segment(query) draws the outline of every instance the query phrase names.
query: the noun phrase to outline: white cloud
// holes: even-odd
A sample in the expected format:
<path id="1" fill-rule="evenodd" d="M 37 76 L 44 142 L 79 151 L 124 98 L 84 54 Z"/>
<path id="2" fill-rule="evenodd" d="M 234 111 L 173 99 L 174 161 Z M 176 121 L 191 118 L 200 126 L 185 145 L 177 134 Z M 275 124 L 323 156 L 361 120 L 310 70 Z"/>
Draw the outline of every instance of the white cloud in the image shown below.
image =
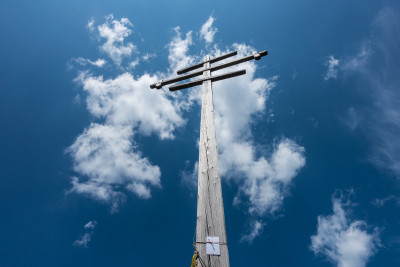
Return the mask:
<path id="1" fill-rule="evenodd" d="M 145 135 L 156 134 L 161 139 L 174 139 L 174 129 L 185 124 L 181 115 L 182 111 L 189 109 L 192 104 L 199 102 L 201 90 L 191 90 L 186 95 L 179 92 L 171 94 L 161 90 L 149 90 L 148 86 L 159 78 L 167 77 L 177 70 L 192 64 L 200 58 L 189 54 L 189 48 L 193 43 L 191 30 L 183 38 L 179 27 L 175 27 L 175 36 L 168 45 L 170 66 L 169 73 L 159 73 L 158 77 L 145 74 L 135 78 L 126 72 L 112 79 L 105 79 L 101 76 L 95 76 L 87 72 L 82 72 L 76 80 L 87 94 L 86 101 L 88 109 L 97 121 L 89 126 L 66 151 L 73 157 L 74 170 L 82 176 L 71 179 L 72 187 L 70 192 L 80 193 L 110 205 L 113 211 L 117 211 L 121 203 L 125 201 L 127 190 L 144 199 L 151 197 L 151 187 L 159 187 L 161 172 L 158 167 L 152 164 L 138 149 L 134 141 L 137 134 Z M 276 85 L 277 75 L 267 79 L 254 77 L 257 66 L 254 62 L 248 62 L 220 72 L 246 68 L 247 75 L 215 83 L 214 88 L 215 117 L 220 158 L 221 176 L 234 181 L 240 186 L 238 195 L 235 199 L 240 203 L 240 198 L 246 198 L 247 209 L 254 219 L 250 223 L 255 227 L 246 240 L 253 239 L 263 231 L 260 216 L 272 214 L 281 208 L 283 199 L 287 196 L 294 177 L 305 164 L 304 148 L 289 139 L 283 138 L 274 145 L 271 155 L 260 155 L 259 146 L 254 143 L 251 130 L 252 124 L 259 115 L 264 114 L 269 93 Z M 128 19 L 115 20 L 109 16 L 106 23 L 101 26 L 106 33 L 104 37 L 112 43 L 122 41 L 130 32 Z M 243 44 L 233 44 L 232 49 L 238 50 L 239 56 L 247 56 L 255 50 Z M 197 172 L 196 163 L 194 172 L 183 171 L 182 175 L 191 185 L 196 183 Z M 228 52 L 214 47 L 211 53 L 212 57 Z M 212 19 L 209 24 L 208 30 L 212 29 Z"/>
<path id="2" fill-rule="evenodd" d="M 325 256 L 339 267 L 360 267 L 365 266 L 368 261 L 375 253 L 380 243 L 378 232 L 376 229 L 372 232 L 367 231 L 368 226 L 365 222 L 360 220 L 350 221 L 348 212 L 344 211 L 344 206 L 349 205 L 339 198 L 333 198 L 333 214 L 328 216 L 319 216 L 318 219 L 317 234 L 311 237 L 311 249 L 315 254 Z"/>
<path id="3" fill-rule="evenodd" d="M 95 66 L 100 68 L 104 66 L 107 62 L 106 60 L 102 59 L 98 59 L 95 61 L 89 60 L 91 59 L 87 59 L 80 57 L 76 58 L 73 58 L 71 61 L 75 63 L 80 65 L 81 66 L 85 66 L 89 64 L 90 65 Z"/>
<path id="4" fill-rule="evenodd" d="M 151 197 L 151 193 L 148 187 L 147 187 L 143 184 L 142 183 L 138 183 L 134 182 L 135 183 L 128 184 L 127 187 L 128 190 L 133 192 L 139 197 L 143 199 L 147 199 Z"/>
<path id="5" fill-rule="evenodd" d="M 215 17 L 210 16 L 208 20 L 203 24 L 201 29 L 200 32 L 200 36 L 208 43 L 214 42 L 213 41 L 214 35 L 217 33 L 218 29 L 214 27 L 212 27 L 212 25 L 215 19 L 213 18 Z"/>
<path id="6" fill-rule="evenodd" d="M 79 239 L 74 241 L 73 245 L 75 246 L 87 248 L 88 247 L 88 243 L 91 241 L 92 233 L 86 233 Z"/>
<path id="7" fill-rule="evenodd" d="M 251 222 L 251 229 L 249 234 L 244 235 L 241 237 L 241 241 L 244 242 L 252 243 L 256 237 L 258 237 L 262 232 L 265 225 L 263 222 L 258 220 L 255 220 Z"/>
<path id="8" fill-rule="evenodd" d="M 138 64 L 139 66 L 140 61 L 138 57 L 136 60 L 135 58 L 135 60 L 130 62 L 129 64 L 129 68 L 134 69 Z"/>
<path id="9" fill-rule="evenodd" d="M 119 21 L 114 19 L 113 15 L 107 15 L 105 23 L 97 27 L 98 31 L 100 37 L 106 39 L 105 43 L 101 46 L 101 50 L 107 54 L 112 60 L 116 65 L 121 65 L 122 61 L 124 57 L 129 57 L 136 48 L 133 43 L 129 42 L 125 44 L 124 43 L 125 38 L 129 36 L 133 32 L 128 27 L 132 26 L 132 23 L 126 18 L 121 18 Z M 92 19 L 88 24 L 90 28 L 94 28 Z"/>
<path id="10" fill-rule="evenodd" d="M 132 177 L 138 177 L 136 179 L 148 182 L 154 185 L 159 185 L 159 180 L 160 172 L 159 168 L 151 165 L 147 159 L 141 157 L 139 153 L 132 152 L 132 144 L 130 140 L 134 134 L 130 128 L 111 125 L 102 125 L 93 123 L 85 132 L 78 137 L 73 145 L 68 150 L 74 157 L 75 162 L 74 167 L 75 171 L 93 178 L 97 184 L 105 183 L 110 184 L 115 183 L 122 184 L 131 181 Z"/>
<path id="11" fill-rule="evenodd" d="M 94 29 L 94 18 L 91 18 L 88 22 L 87 27 L 89 30 L 90 31 L 94 31 L 95 27 Z"/>
<path id="12" fill-rule="evenodd" d="M 304 149 L 289 139 L 282 139 L 276 147 L 269 160 L 262 156 L 257 158 L 257 146 L 254 142 L 250 128 L 257 114 L 265 112 L 266 103 L 269 93 L 275 86 L 277 77 L 267 79 L 254 77 L 257 65 L 253 62 L 248 62 L 232 68 L 234 70 L 245 68 L 247 73 L 243 76 L 215 83 L 214 88 L 215 119 L 219 152 L 221 175 L 236 180 L 240 186 L 239 191 L 249 198 L 249 212 L 260 216 L 277 211 L 281 206 L 282 201 L 293 178 L 305 164 Z M 251 47 L 236 43 L 233 48 L 238 51 L 239 56 L 249 55 L 254 51 Z"/>
<path id="13" fill-rule="evenodd" d="M 381 207 L 385 206 L 387 202 L 394 201 L 397 206 L 400 206 L 400 197 L 398 197 L 394 195 L 390 195 L 384 198 L 377 198 L 372 201 L 372 204 L 377 207 Z"/>
<path id="14" fill-rule="evenodd" d="M 149 59 L 158 56 L 154 53 L 147 53 L 143 55 L 142 58 L 143 61 L 148 61 Z"/>
<path id="15" fill-rule="evenodd" d="M 97 223 L 97 221 L 89 221 L 88 223 L 84 225 L 84 229 L 89 230 L 91 231 L 89 232 L 87 232 L 82 235 L 80 239 L 78 239 L 73 242 L 73 246 L 83 247 L 86 248 L 88 247 L 88 243 L 90 242 L 92 237 L 94 233 L 94 228 L 96 227 Z"/>
<path id="16" fill-rule="evenodd" d="M 250 205 L 249 212 L 258 216 L 262 216 L 267 213 L 272 214 L 280 209 L 285 196 L 286 196 L 294 178 L 298 172 L 305 164 L 304 148 L 300 146 L 288 139 L 283 139 L 276 147 L 269 161 L 262 157 L 256 160 L 250 154 L 251 160 L 242 165 L 239 171 L 243 172 L 247 177 L 241 189 L 242 193 L 249 197 Z"/>
<path id="17" fill-rule="evenodd" d="M 87 229 L 94 229 L 97 225 L 97 221 L 90 221 L 86 224 L 85 224 L 84 228 Z"/>
<path id="18" fill-rule="evenodd" d="M 368 42 L 364 42 L 361 47 L 359 53 L 354 56 L 349 57 L 344 60 L 341 69 L 344 71 L 355 71 L 359 70 L 365 66 L 368 62 L 369 58 L 372 54 L 371 48 L 369 43 Z"/>
<path id="19" fill-rule="evenodd" d="M 180 175 L 183 183 L 192 188 L 197 190 L 198 180 L 198 161 L 195 162 L 193 170 L 188 170 L 188 167 L 190 162 L 186 160 L 185 165 L 185 169 L 182 171 L 181 171 Z"/>
<path id="20" fill-rule="evenodd" d="M 143 199 L 147 199 L 151 197 L 150 187 L 161 187 L 160 179 L 161 172 L 158 166 L 152 164 L 148 159 L 144 157 L 135 143 L 135 135 L 139 134 L 148 136 L 152 134 L 158 135 L 160 139 L 174 139 L 174 129 L 181 126 L 186 122 L 182 118 L 180 104 L 163 90 L 150 90 L 149 85 L 157 81 L 158 77 L 145 74 L 136 78 L 127 72 L 113 78 L 105 80 L 102 76 L 95 76 L 88 72 L 81 72 L 75 81 L 81 84 L 83 89 L 86 93 L 86 102 L 88 110 L 96 118 L 96 123 L 92 123 L 74 142 L 66 151 L 73 159 L 73 168 L 81 177 L 72 177 L 71 182 L 72 186 L 68 193 L 75 193 L 82 194 L 106 204 L 110 205 L 112 212 L 116 212 L 125 200 L 127 192 L 131 192 Z M 122 43 L 125 37 L 131 33 L 127 26 L 131 25 L 128 19 L 114 20 L 112 16 L 108 16 L 106 23 L 98 27 L 101 36 L 107 39 L 110 49 L 117 49 L 116 43 Z M 119 59 L 114 57 L 111 52 L 112 59 L 120 63 Z M 81 63 L 88 63 L 89 61 L 82 59 Z"/>
<path id="21" fill-rule="evenodd" d="M 337 78 L 338 71 L 338 67 L 340 62 L 339 60 L 334 58 L 335 57 L 331 55 L 325 64 L 327 67 L 328 65 L 328 69 L 325 75 L 324 80 L 335 79 Z"/>
<path id="22" fill-rule="evenodd" d="M 169 94 L 161 90 L 150 90 L 148 85 L 157 81 L 157 77 L 145 74 L 135 79 L 131 74 L 127 73 L 122 74 L 113 79 L 104 80 L 102 76 L 91 76 L 86 73 L 82 73 L 77 80 L 82 83 L 84 91 L 88 93 L 86 101 L 89 111 L 95 116 L 101 118 L 105 118 L 107 124 L 123 126 L 126 125 L 134 126 L 141 134 L 148 135 L 154 133 L 158 134 L 161 139 L 174 139 L 173 132 L 176 127 L 182 126 L 184 122 L 176 105 L 168 99 Z"/>
<path id="23" fill-rule="evenodd" d="M 369 105 L 357 107 L 358 114 L 360 114 L 358 124 L 370 141 L 371 145 L 371 150 L 369 158 L 372 163 L 381 168 L 391 171 L 395 176 L 400 177 L 400 93 L 399 89 L 400 79 L 400 70 L 398 62 L 400 62 L 400 35 L 396 33 L 400 32 L 400 25 L 399 12 L 389 8 L 384 8 L 378 14 L 373 24 L 371 34 L 371 38 L 362 42 L 360 50 L 355 56 L 349 57 L 343 65 L 343 70 L 348 75 L 353 75 L 359 78 L 363 85 L 358 88 L 360 94 L 370 97 Z"/>
<path id="24" fill-rule="evenodd" d="M 191 65 L 194 61 L 195 57 L 188 55 L 189 50 L 189 46 L 193 44 L 192 39 L 192 31 L 189 31 L 186 35 L 185 39 L 182 39 L 179 25 L 174 28 L 176 35 L 171 41 L 168 46 L 169 50 L 169 54 L 168 58 L 171 68 L 174 73 L 178 70 Z"/>
<path id="25" fill-rule="evenodd" d="M 162 139 L 174 139 L 173 132 L 175 128 L 183 125 L 184 121 L 179 113 L 179 109 L 169 101 L 163 91 L 150 90 L 148 85 L 155 81 L 157 77 L 152 77 L 146 74 L 135 80 L 128 72 L 113 79 L 105 80 L 100 76 L 92 76 L 82 73 L 78 79 L 82 84 L 84 90 L 88 93 L 86 100 L 89 111 L 96 117 L 105 119 L 103 124 L 93 123 L 83 132 L 67 150 L 74 160 L 74 170 L 87 178 L 73 178 L 71 192 L 80 193 L 95 199 L 111 205 L 113 212 L 117 211 L 119 206 L 125 199 L 123 188 L 135 193 L 139 198 L 150 198 L 150 185 L 160 187 L 160 180 L 161 172 L 159 167 L 152 165 L 148 159 L 144 157 L 136 147 L 133 139 L 135 132 L 145 135 L 156 134 Z"/>
<path id="26" fill-rule="evenodd" d="M 219 153 L 220 171 L 223 178 L 232 180 L 239 185 L 239 193 L 235 200 L 235 204 L 242 203 L 241 198 L 246 197 L 249 201 L 244 201 L 248 206 L 248 212 L 252 214 L 251 226 L 257 226 L 257 229 L 253 231 L 242 240 L 252 240 L 261 233 L 263 224 L 259 224 L 259 217 L 276 212 L 281 208 L 284 197 L 287 196 L 294 177 L 305 164 L 304 148 L 298 145 L 294 141 L 284 138 L 276 144 L 275 149 L 271 155 L 259 156 L 258 145 L 254 143 L 251 130 L 251 126 L 257 116 L 264 113 L 269 93 L 276 85 L 277 75 L 268 79 L 254 77 L 257 66 L 254 62 L 247 62 L 216 73 L 226 72 L 245 68 L 247 72 L 244 76 L 236 77 L 213 84 L 214 106 L 214 112 Z M 255 49 L 243 44 L 234 44 L 232 49 L 238 51 L 239 57 L 251 54 Z M 193 181 L 197 172 L 185 172 L 184 179 Z M 212 53 L 212 57 L 218 56 L 227 52 L 216 48 Z M 201 90 L 193 90 L 189 93 L 199 99 Z"/>
<path id="27" fill-rule="evenodd" d="M 353 107 L 350 107 L 347 112 L 346 116 L 339 118 L 345 126 L 346 125 L 352 131 L 354 131 L 358 126 L 359 128 L 360 123 L 362 120 L 362 118 L 358 111 Z"/>

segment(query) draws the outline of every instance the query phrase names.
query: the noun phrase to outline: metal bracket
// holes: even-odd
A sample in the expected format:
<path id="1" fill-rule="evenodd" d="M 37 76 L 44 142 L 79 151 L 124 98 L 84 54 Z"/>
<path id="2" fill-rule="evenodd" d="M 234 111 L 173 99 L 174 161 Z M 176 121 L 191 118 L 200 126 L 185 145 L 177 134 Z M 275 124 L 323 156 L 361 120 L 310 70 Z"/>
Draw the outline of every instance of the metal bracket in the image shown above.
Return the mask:
<path id="1" fill-rule="evenodd" d="M 261 55 L 257 52 L 253 52 L 254 59 L 257 60 L 261 59 Z"/>
<path id="2" fill-rule="evenodd" d="M 162 88 L 162 84 L 163 80 L 160 80 L 156 83 L 155 88 L 160 89 Z"/>

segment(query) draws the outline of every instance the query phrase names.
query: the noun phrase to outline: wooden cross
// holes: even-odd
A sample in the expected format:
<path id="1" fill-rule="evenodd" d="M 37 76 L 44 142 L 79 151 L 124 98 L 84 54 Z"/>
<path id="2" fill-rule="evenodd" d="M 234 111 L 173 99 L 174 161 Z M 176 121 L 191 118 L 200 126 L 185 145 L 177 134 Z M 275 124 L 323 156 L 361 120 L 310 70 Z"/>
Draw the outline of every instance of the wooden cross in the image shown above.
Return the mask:
<path id="1" fill-rule="evenodd" d="M 149 85 L 153 89 L 155 88 L 160 89 L 165 85 L 170 84 L 203 75 L 203 79 L 188 82 L 174 85 L 169 88 L 170 92 L 203 84 L 202 93 L 201 123 L 199 153 L 198 192 L 196 236 L 196 249 L 198 252 L 197 266 L 212 267 L 229 267 L 229 258 L 226 233 L 221 184 L 215 128 L 214 123 L 214 111 L 212 89 L 212 82 L 234 77 L 245 74 L 246 70 L 241 70 L 215 76 L 211 76 L 211 72 L 255 59 L 258 60 L 269 53 L 267 51 L 255 52 L 249 56 L 211 67 L 211 64 L 238 54 L 235 51 L 210 60 L 210 55 L 205 56 L 203 62 L 178 71 L 177 74 L 183 74 L 197 69 L 203 67 L 203 70 L 195 71 L 178 77 L 165 80 L 161 80 L 154 84 Z M 220 254 L 207 251 L 207 246 L 211 246 L 213 250 L 218 245 Z M 215 240 L 217 236 L 219 239 L 218 243 L 210 240 Z"/>

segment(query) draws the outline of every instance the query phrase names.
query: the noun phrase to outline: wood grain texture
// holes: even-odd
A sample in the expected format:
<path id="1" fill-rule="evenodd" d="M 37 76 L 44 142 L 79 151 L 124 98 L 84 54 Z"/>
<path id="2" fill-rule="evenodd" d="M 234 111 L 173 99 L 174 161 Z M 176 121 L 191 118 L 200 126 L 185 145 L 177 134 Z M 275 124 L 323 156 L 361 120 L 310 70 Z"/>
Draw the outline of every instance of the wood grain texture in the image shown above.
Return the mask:
<path id="1" fill-rule="evenodd" d="M 225 224 L 224 210 L 223 203 L 221 185 L 216 137 L 214 121 L 214 113 L 212 87 L 211 80 L 203 81 L 202 97 L 201 120 L 201 126 L 199 150 L 198 196 L 197 213 L 196 242 L 201 242 L 196 244 L 200 259 L 197 266 L 218 267 L 229 267 L 229 258 Z M 206 241 L 206 236 L 218 236 L 221 244 L 220 246 L 221 256 L 216 256 L 206 255 L 206 244 L 201 244 Z M 203 72 L 203 78 L 210 78 L 210 70 Z M 204 69 L 210 69 L 210 62 L 204 63 Z M 210 57 L 206 56 L 203 61 L 208 61 Z"/>

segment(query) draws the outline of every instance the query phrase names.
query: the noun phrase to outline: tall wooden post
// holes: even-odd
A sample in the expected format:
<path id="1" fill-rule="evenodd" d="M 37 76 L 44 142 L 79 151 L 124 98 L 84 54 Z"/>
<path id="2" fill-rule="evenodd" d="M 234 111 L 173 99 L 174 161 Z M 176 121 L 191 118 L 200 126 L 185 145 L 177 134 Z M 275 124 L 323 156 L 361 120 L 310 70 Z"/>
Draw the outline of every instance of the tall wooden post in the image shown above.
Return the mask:
<path id="1" fill-rule="evenodd" d="M 229 260 L 224 213 L 218 157 L 215 127 L 214 122 L 214 111 L 212 85 L 210 80 L 203 80 L 202 97 L 201 120 L 200 136 L 199 155 L 198 190 L 196 241 L 196 247 L 199 253 L 199 267 L 203 264 L 208 267 L 229 267 Z M 219 237 L 220 256 L 206 254 L 206 237 Z M 204 57 L 205 62 L 204 67 L 203 78 L 206 79 L 210 77 L 210 71 L 205 69 L 210 69 L 209 56 Z"/>
<path id="2" fill-rule="evenodd" d="M 246 73 L 245 69 L 211 77 L 211 72 L 216 71 L 255 59 L 258 60 L 262 57 L 267 55 L 268 51 L 255 52 L 251 55 L 218 65 L 211 67 L 211 64 L 228 58 L 237 55 L 237 50 L 212 59 L 207 55 L 202 62 L 178 71 L 177 74 L 187 74 L 165 80 L 161 80 L 156 83 L 150 85 L 150 88 L 162 89 L 162 86 L 190 79 L 203 74 L 203 79 L 173 85 L 168 90 L 173 91 L 184 89 L 195 86 L 203 85 L 202 94 L 201 125 L 199 152 L 198 193 L 197 214 L 196 239 L 196 249 L 199 254 L 197 261 L 199 267 L 229 267 L 229 260 L 227 239 L 221 185 L 215 127 L 214 122 L 214 109 L 213 102 L 212 83 L 217 81 L 242 75 Z M 207 246 L 213 248 L 207 253 Z M 197 71 L 193 71 L 202 67 L 203 65 L 203 70 Z"/>

